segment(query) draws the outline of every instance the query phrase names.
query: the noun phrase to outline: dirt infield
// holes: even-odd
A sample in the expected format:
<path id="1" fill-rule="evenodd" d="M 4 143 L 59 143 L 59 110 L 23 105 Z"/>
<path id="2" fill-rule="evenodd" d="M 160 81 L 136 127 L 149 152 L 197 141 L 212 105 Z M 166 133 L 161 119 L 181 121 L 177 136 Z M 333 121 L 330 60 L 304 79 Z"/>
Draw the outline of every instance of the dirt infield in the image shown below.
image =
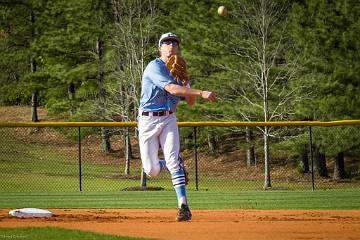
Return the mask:
<path id="1" fill-rule="evenodd" d="M 49 209 L 56 215 L 48 219 L 20 219 L 8 215 L 9 209 L 0 209 L 0 227 L 24 227 L 33 226 L 42 227 L 47 226 L 60 227 L 127 236 L 146 237 L 177 240 L 184 239 L 193 240 L 228 239 L 236 239 L 259 240 L 269 239 L 274 240 L 291 239 L 360 239 L 360 210 L 256 210 L 193 210 L 193 220 L 189 222 L 175 222 L 174 217 L 177 211 L 173 210 L 151 209 Z"/>

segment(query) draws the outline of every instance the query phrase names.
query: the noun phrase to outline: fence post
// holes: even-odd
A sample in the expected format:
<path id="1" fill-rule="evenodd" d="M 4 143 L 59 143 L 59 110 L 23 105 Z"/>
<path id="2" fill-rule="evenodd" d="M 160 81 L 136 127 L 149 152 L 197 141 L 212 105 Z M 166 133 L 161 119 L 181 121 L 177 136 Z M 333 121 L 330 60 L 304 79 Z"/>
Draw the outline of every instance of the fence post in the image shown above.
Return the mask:
<path id="1" fill-rule="evenodd" d="M 310 142 L 309 146 L 310 152 L 311 168 L 311 173 L 312 187 L 312 191 L 316 190 L 315 189 L 314 182 L 314 169 L 313 156 L 313 152 L 312 135 L 312 129 L 310 125 L 309 127 L 309 142 Z"/>
<path id="2" fill-rule="evenodd" d="M 200 190 L 199 189 L 198 184 L 198 165 L 197 148 L 197 129 L 198 128 L 194 127 L 194 146 L 195 162 L 195 171 L 196 187 L 196 191 Z"/>
<path id="3" fill-rule="evenodd" d="M 82 191 L 82 174 L 81 157 L 81 131 L 79 126 L 78 129 L 78 156 L 79 172 L 79 190 Z"/>

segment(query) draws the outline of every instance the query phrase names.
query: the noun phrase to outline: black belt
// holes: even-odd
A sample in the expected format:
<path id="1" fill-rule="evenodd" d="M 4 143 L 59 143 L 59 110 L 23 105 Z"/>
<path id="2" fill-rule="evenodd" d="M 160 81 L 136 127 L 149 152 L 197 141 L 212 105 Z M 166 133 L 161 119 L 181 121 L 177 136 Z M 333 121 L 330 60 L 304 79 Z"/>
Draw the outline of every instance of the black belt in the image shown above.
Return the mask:
<path id="1" fill-rule="evenodd" d="M 174 112 L 168 111 L 160 111 L 158 112 L 142 112 L 142 116 L 164 116 L 172 114 Z"/>

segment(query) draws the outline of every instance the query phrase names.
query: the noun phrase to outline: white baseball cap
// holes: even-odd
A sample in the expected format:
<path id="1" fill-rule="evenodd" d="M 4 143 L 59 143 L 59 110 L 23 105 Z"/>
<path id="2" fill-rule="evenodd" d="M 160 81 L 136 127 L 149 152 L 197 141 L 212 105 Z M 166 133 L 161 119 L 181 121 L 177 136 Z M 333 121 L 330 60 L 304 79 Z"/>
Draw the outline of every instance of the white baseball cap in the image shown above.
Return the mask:
<path id="1" fill-rule="evenodd" d="M 176 40 L 179 44 L 180 42 L 180 38 L 175 34 L 170 32 L 168 33 L 162 34 L 160 37 L 158 44 L 159 48 L 161 45 L 162 41 L 167 40 Z"/>

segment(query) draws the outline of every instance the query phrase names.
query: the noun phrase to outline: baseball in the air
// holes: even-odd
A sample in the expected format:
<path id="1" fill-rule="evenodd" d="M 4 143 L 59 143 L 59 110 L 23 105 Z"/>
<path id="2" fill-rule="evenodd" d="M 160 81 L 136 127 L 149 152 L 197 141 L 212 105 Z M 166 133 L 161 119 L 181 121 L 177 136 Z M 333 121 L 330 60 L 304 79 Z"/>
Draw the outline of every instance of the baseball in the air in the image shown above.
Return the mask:
<path id="1" fill-rule="evenodd" d="M 221 16 L 226 16 L 227 14 L 227 10 L 225 6 L 220 6 L 218 9 L 218 15 Z"/>

